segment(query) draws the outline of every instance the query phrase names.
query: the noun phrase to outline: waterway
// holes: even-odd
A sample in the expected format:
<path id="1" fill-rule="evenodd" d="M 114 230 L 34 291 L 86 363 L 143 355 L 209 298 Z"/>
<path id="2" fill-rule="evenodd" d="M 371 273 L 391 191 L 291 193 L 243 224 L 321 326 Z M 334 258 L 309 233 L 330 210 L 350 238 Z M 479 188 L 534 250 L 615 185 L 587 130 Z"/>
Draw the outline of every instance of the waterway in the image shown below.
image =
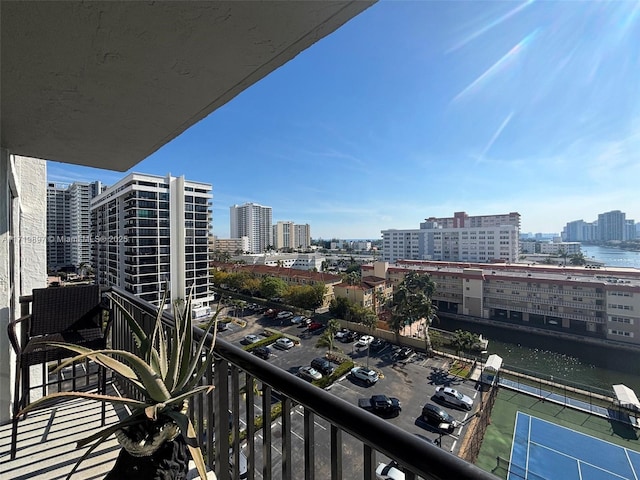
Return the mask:
<path id="1" fill-rule="evenodd" d="M 605 266 L 620 267 L 631 267 L 640 269 L 640 252 L 624 250 L 615 248 L 581 244 L 581 250 L 585 257 L 594 259 L 603 262 Z"/>
<path id="2" fill-rule="evenodd" d="M 640 397 L 640 353 L 627 350 L 597 346 L 565 340 L 558 337 L 549 337 L 523 332 L 453 320 L 446 318 L 432 326 L 450 331 L 460 329 L 480 334 L 489 340 L 488 353 L 501 355 L 504 364 L 535 372 L 544 378 L 565 379 L 573 382 L 611 391 L 611 385 L 621 383 L 633 389 Z"/>

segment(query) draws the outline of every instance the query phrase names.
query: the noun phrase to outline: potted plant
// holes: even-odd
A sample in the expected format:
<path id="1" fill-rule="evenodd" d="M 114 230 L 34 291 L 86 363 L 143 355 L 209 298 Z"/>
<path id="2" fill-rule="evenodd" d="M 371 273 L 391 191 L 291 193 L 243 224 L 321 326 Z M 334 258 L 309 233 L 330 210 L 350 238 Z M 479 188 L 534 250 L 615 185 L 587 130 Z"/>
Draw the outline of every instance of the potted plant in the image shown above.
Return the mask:
<path id="1" fill-rule="evenodd" d="M 139 478 L 150 479 L 184 479 L 188 471 L 189 453 L 201 478 L 207 478 L 206 467 L 193 425 L 187 414 L 187 402 L 190 397 L 202 393 L 209 393 L 214 387 L 210 385 L 197 385 L 213 359 L 218 309 L 205 327 L 205 335 L 197 343 L 192 336 L 191 292 L 186 301 L 174 303 L 175 324 L 165 329 L 162 323 L 163 308 L 158 309 L 152 334 L 148 336 L 123 305 L 112 296 L 111 300 L 122 313 L 138 347 L 138 353 L 112 349 L 92 350 L 65 343 L 55 343 L 56 346 L 68 349 L 78 355 L 60 364 L 56 371 L 64 368 L 74 361 L 89 359 L 112 371 L 123 381 L 134 387 L 142 400 L 117 396 L 83 392 L 60 392 L 50 394 L 29 405 L 21 414 L 62 398 L 83 398 L 127 406 L 132 413 L 114 425 L 109 426 L 78 442 L 77 448 L 92 444 L 76 464 L 67 477 L 71 476 L 94 449 L 113 434 L 122 447 L 115 465 L 105 479 Z M 208 333 L 213 333 L 214 339 L 210 346 L 204 345 Z M 161 305 L 165 304 L 167 294 L 166 289 Z"/>

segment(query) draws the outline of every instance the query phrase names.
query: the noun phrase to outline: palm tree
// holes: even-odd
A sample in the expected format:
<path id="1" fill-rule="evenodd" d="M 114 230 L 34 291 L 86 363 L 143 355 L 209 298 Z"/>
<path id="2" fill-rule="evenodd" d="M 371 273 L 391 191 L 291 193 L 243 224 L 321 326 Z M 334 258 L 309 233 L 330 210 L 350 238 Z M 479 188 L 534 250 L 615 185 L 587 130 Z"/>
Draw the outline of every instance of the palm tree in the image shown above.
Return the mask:
<path id="1" fill-rule="evenodd" d="M 588 262 L 586 258 L 582 252 L 578 252 L 578 253 L 571 255 L 570 260 L 571 265 L 577 265 L 575 266 L 584 265 Z"/>
<path id="2" fill-rule="evenodd" d="M 563 258 L 563 265 L 566 266 L 567 262 L 567 257 L 569 256 L 565 249 L 564 248 L 560 248 L 557 255 L 562 258 Z"/>
<path id="3" fill-rule="evenodd" d="M 393 306 L 391 327 L 397 335 L 403 326 L 410 325 L 418 321 L 422 320 L 423 332 L 425 343 L 425 348 L 427 353 L 431 354 L 433 350 L 429 335 L 429 327 L 436 316 L 437 307 L 433 305 L 431 299 L 436 289 L 436 285 L 428 274 L 416 272 L 409 272 L 405 277 L 403 281 L 397 286 L 393 296 Z"/>

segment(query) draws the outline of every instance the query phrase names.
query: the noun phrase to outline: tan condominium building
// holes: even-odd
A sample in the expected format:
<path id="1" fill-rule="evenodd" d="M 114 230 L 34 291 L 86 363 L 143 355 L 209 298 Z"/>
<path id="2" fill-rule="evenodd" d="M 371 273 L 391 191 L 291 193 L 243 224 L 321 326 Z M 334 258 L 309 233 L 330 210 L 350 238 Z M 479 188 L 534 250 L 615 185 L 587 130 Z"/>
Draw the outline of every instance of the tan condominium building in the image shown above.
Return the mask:
<path id="1" fill-rule="evenodd" d="M 494 320 L 510 324 L 535 327 L 555 331 L 633 344 L 640 344 L 640 270 L 628 268 L 557 266 L 517 264 L 495 264 L 416 261 L 400 261 L 392 265 L 382 262 L 363 267 L 363 275 L 383 276 L 397 286 L 409 271 L 427 272 L 438 286 L 432 300 L 440 312 Z"/>

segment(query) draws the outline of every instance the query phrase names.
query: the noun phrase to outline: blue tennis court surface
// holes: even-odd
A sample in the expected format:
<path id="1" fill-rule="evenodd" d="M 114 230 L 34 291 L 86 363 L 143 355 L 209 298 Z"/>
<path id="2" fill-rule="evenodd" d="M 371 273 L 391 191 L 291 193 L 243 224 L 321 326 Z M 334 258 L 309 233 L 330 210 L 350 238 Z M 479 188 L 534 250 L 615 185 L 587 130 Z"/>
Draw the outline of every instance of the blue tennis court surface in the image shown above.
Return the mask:
<path id="1" fill-rule="evenodd" d="M 640 480 L 640 453 L 569 429 L 523 413 L 518 411 L 517 415 L 507 480 L 527 479 L 532 480 L 554 479 L 571 480 Z"/>

